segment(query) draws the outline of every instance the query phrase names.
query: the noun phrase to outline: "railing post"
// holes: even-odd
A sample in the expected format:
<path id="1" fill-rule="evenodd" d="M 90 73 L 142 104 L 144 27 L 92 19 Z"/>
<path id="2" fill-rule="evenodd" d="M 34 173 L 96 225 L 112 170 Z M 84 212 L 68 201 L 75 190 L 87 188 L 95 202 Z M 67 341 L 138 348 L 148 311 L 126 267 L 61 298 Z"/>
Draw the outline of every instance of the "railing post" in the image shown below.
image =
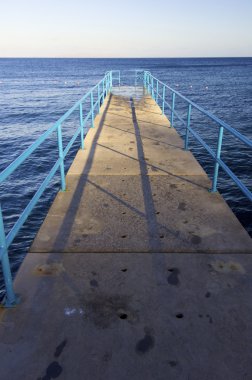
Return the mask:
<path id="1" fill-rule="evenodd" d="M 104 103 L 104 96 L 105 88 L 104 84 L 104 80 L 103 78 L 102 85 L 102 103 Z"/>
<path id="2" fill-rule="evenodd" d="M 82 103 L 80 103 L 80 118 L 81 134 L 80 132 L 81 136 L 81 149 L 84 149 L 84 131 L 83 116 L 83 110 Z"/>
<path id="3" fill-rule="evenodd" d="M 148 73 L 148 92 L 150 95 L 150 77 Z"/>
<path id="4" fill-rule="evenodd" d="M 7 308 L 13 307 L 18 304 L 18 299 L 14 292 L 13 285 L 12 277 L 11 273 L 7 246 L 6 242 L 6 238 L 4 229 L 3 218 L 2 214 L 1 205 L 0 206 L 0 255 L 2 264 L 2 268 L 5 286 L 6 291 L 6 295 L 2 305 L 6 307 Z"/>
<path id="5" fill-rule="evenodd" d="M 163 84 L 163 88 L 162 101 L 162 113 L 164 116 L 165 106 L 165 87 Z"/>
<path id="6" fill-rule="evenodd" d="M 110 92 L 112 90 L 113 84 L 113 73 L 114 72 L 110 71 Z"/>
<path id="7" fill-rule="evenodd" d="M 222 143 L 223 137 L 223 133 L 224 129 L 221 125 L 219 128 L 218 142 L 216 154 L 216 158 L 214 171 L 214 175 L 212 183 L 212 187 L 211 192 L 216 192 L 217 190 L 217 184 L 219 168 L 219 164 L 217 161 L 217 159 L 220 159 L 221 153 Z"/>
<path id="8" fill-rule="evenodd" d="M 159 86 L 158 81 L 157 79 L 156 86 L 156 102 L 158 105 L 159 95 Z"/>
<path id="9" fill-rule="evenodd" d="M 151 95 L 154 100 L 154 81 L 152 76 L 151 81 L 151 86 L 152 88 Z"/>
<path id="10" fill-rule="evenodd" d="M 91 111 L 91 127 L 94 128 L 94 112 L 93 97 L 93 91 L 91 91 L 90 94 Z"/>
<path id="11" fill-rule="evenodd" d="M 106 93 L 105 91 L 106 96 L 105 97 L 107 96 L 108 90 L 108 75 L 106 75 L 105 80 L 105 89 Z"/>
<path id="12" fill-rule="evenodd" d="M 173 91 L 172 96 L 172 102 L 171 117 L 171 127 L 173 127 L 174 121 L 174 117 L 175 101 L 175 94 Z"/>
<path id="13" fill-rule="evenodd" d="M 101 107 L 100 101 L 101 103 L 100 94 L 100 83 L 98 83 L 98 113 L 100 113 L 100 105 Z"/>
<path id="14" fill-rule="evenodd" d="M 187 120 L 186 131 L 185 138 L 184 149 L 187 150 L 188 150 L 189 134 L 190 121 L 191 117 L 191 104 L 189 104 L 188 107 Z"/>
<path id="15" fill-rule="evenodd" d="M 65 174 L 64 167 L 64 157 L 63 148 L 62 137 L 61 124 L 58 124 L 57 132 L 58 138 L 58 144 L 60 163 L 61 183 L 61 190 L 64 191 L 66 190 Z"/>

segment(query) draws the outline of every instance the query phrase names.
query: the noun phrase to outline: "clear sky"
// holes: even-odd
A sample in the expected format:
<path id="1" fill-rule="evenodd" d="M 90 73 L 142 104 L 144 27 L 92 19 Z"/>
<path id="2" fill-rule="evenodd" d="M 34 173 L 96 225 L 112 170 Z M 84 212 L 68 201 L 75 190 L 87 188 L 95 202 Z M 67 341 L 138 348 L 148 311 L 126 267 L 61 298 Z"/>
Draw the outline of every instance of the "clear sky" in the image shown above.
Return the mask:
<path id="1" fill-rule="evenodd" d="M 126 0 L 122 1 L 118 0 L 0 0 L 0 57 L 200 57 L 215 56 L 252 56 L 252 0 Z"/>

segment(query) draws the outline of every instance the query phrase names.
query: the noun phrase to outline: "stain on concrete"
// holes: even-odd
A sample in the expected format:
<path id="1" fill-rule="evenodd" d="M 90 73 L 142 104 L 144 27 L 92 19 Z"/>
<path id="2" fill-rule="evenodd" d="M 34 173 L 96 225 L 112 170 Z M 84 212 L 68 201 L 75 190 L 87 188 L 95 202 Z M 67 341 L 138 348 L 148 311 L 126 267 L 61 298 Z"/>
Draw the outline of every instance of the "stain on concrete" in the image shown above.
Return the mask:
<path id="1" fill-rule="evenodd" d="M 212 317 L 208 314 L 205 315 L 205 316 L 208 320 L 211 325 L 213 322 L 213 321 Z M 204 319 L 204 315 L 203 314 L 199 314 L 198 317 L 202 319 L 203 317 Z"/>
<path id="2" fill-rule="evenodd" d="M 49 380 L 57 378 L 61 375 L 63 369 L 62 368 L 57 361 L 53 361 L 55 362 L 50 363 L 46 370 L 46 372 L 45 376 L 37 378 L 39 379 L 37 380 Z"/>
<path id="3" fill-rule="evenodd" d="M 111 324 L 120 322 L 120 317 L 123 313 L 127 315 L 127 322 L 131 323 L 135 323 L 138 319 L 137 312 L 130 307 L 130 303 L 131 297 L 126 295 L 117 294 L 111 295 L 96 292 L 86 296 L 83 302 L 84 304 L 84 308 L 86 311 L 85 318 L 89 320 L 99 328 L 101 329 L 105 329 L 111 326 Z"/>
<path id="4" fill-rule="evenodd" d="M 56 348 L 54 355 L 55 358 L 58 358 L 62 353 L 67 343 L 67 339 L 64 339 Z"/>
<path id="5" fill-rule="evenodd" d="M 202 240 L 200 236 L 196 235 L 193 235 L 191 239 L 191 242 L 196 245 L 201 243 Z"/>
<path id="6" fill-rule="evenodd" d="M 212 317 L 208 314 L 206 316 L 208 319 L 210 324 L 214 323 L 213 322 L 213 321 Z"/>
<path id="7" fill-rule="evenodd" d="M 176 189 L 177 187 L 177 185 L 175 184 L 170 184 L 170 188 L 172 189 Z"/>
<path id="8" fill-rule="evenodd" d="M 153 330 L 147 327 L 145 327 L 144 332 L 145 330 L 145 335 L 142 339 L 137 342 L 136 347 L 136 352 L 139 354 L 145 354 L 154 348 L 155 342 L 155 340 L 153 334 Z"/>
<path id="9" fill-rule="evenodd" d="M 103 356 L 102 360 L 104 361 L 102 362 L 109 362 L 112 358 L 112 352 L 106 352 Z"/>
<path id="10" fill-rule="evenodd" d="M 240 263 L 232 261 L 224 262 L 226 261 L 216 260 L 210 264 L 210 267 L 217 272 L 222 273 L 238 273 L 243 274 L 245 273 L 245 269 L 244 268 Z"/>
<path id="11" fill-rule="evenodd" d="M 103 205 L 106 209 L 107 207 L 108 209 L 109 205 L 108 203 L 104 203 Z"/>
<path id="12" fill-rule="evenodd" d="M 177 319 L 181 319 L 185 317 L 184 316 L 183 313 L 177 313 L 176 316 Z"/>
<path id="13" fill-rule="evenodd" d="M 90 286 L 93 287 L 98 287 L 99 286 L 98 282 L 94 279 L 93 278 L 90 282 Z"/>
<path id="14" fill-rule="evenodd" d="M 64 273 L 65 269 L 62 263 L 56 262 L 51 262 L 53 263 L 49 263 L 38 265 L 36 266 L 33 272 L 34 274 L 39 275 L 49 276 L 52 275 L 60 275 L 63 271 Z"/>
<path id="15" fill-rule="evenodd" d="M 158 169 L 152 166 L 151 165 L 151 169 L 153 172 L 157 172 L 158 170 Z"/>
<path id="16" fill-rule="evenodd" d="M 169 365 L 172 367 L 173 367 L 177 366 L 177 362 L 175 361 L 169 361 Z"/>
<path id="17" fill-rule="evenodd" d="M 126 320 L 128 317 L 128 315 L 126 311 L 122 309 L 119 309 L 118 312 L 118 317 L 123 320 Z"/>
<path id="18" fill-rule="evenodd" d="M 180 202 L 178 206 L 178 209 L 182 211 L 186 211 L 186 203 L 184 202 Z"/>
<path id="19" fill-rule="evenodd" d="M 171 268 L 167 270 L 170 272 L 170 273 L 167 279 L 167 282 L 171 285 L 178 286 L 180 285 L 180 281 L 178 275 L 179 277 L 180 272 L 178 268 Z"/>
<path id="20" fill-rule="evenodd" d="M 211 292 L 207 291 L 205 295 L 206 298 L 210 298 L 211 294 Z"/>

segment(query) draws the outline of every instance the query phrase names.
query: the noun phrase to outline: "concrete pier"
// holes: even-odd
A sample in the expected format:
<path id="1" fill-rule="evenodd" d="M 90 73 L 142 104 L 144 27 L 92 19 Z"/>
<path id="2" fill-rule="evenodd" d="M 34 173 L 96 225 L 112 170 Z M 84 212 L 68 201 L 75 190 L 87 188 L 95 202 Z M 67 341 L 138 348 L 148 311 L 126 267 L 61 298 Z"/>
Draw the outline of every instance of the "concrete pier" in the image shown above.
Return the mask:
<path id="1" fill-rule="evenodd" d="M 140 89 L 121 89 L 109 95 L 95 120 L 95 127 L 89 130 L 85 140 L 85 149 L 79 151 L 66 177 L 67 192 L 59 192 L 15 280 L 16 291 L 21 295 L 21 304 L 14 309 L 0 311 L 0 350 L 1 364 L 0 379 L 137 379 L 186 379 L 195 380 L 250 379 L 252 375 L 251 341 L 252 337 L 252 284 L 251 239 L 220 195 L 208 191 L 211 181 L 191 153 L 183 150 L 183 142 L 155 102 Z"/>

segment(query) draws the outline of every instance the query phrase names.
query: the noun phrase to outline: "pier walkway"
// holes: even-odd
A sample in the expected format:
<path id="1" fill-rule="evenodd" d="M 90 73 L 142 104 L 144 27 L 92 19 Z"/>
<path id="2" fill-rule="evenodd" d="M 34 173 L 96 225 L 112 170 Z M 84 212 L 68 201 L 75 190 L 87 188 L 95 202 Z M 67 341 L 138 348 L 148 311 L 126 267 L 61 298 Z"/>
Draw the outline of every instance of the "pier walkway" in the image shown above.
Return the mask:
<path id="1" fill-rule="evenodd" d="M 206 174 L 190 152 L 183 149 L 183 142 L 155 102 L 150 96 L 141 96 L 142 89 L 138 89 L 137 98 L 111 95 L 104 105 L 101 113 L 96 119 L 94 128 L 90 129 L 85 139 L 85 150 L 79 151 L 66 177 L 67 191 L 59 193 L 42 227 L 31 248 L 31 252 L 215 252 L 248 252 L 251 248 L 251 240 L 234 215 L 218 193 L 212 194 L 208 191 L 211 185 Z"/>
<path id="2" fill-rule="evenodd" d="M 251 239 L 218 192 L 210 193 L 211 184 L 209 178 L 190 152 L 183 149 L 183 142 L 153 99 L 140 88 L 128 88 L 125 95 L 125 88 L 115 90 L 108 96 L 85 139 L 85 150 L 79 150 L 66 176 L 66 192 L 59 192 L 22 265 L 15 280 L 15 288 L 23 301 L 14 309 L 0 311 L 0 352 L 1 362 L 0 379 L 74 379 L 96 380 L 105 379 L 136 380 L 147 379 L 234 380 L 251 378 L 252 370 L 251 340 L 252 336 L 252 284 Z"/>

